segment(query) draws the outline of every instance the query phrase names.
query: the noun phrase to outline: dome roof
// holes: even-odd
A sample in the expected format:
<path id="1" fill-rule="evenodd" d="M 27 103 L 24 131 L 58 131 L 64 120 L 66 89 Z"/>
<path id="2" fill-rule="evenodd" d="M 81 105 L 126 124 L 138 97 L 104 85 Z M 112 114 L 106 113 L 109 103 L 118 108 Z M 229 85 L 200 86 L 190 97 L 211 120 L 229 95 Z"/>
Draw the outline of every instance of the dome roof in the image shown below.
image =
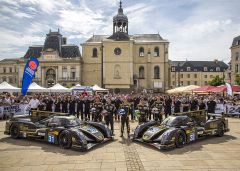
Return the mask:
<path id="1" fill-rule="evenodd" d="M 122 3 L 120 0 L 120 5 L 118 10 L 118 14 L 117 15 L 113 17 L 113 22 L 121 20 L 126 21 L 128 21 L 128 17 L 127 16 L 123 14 Z"/>

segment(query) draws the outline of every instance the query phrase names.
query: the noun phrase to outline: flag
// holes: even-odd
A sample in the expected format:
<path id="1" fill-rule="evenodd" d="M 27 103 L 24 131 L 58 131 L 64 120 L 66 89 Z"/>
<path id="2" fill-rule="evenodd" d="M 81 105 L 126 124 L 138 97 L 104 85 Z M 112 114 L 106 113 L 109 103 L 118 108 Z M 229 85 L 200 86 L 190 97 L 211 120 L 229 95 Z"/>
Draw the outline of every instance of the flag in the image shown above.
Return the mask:
<path id="1" fill-rule="evenodd" d="M 233 94 L 232 86 L 228 83 L 226 83 L 227 93 L 228 95 L 232 96 Z"/>
<path id="2" fill-rule="evenodd" d="M 33 57 L 31 57 L 26 64 L 25 67 L 23 74 L 22 83 L 22 88 L 21 92 L 23 96 L 25 96 L 31 83 L 33 78 L 35 77 L 35 74 L 39 65 L 39 62 L 37 58 Z"/>

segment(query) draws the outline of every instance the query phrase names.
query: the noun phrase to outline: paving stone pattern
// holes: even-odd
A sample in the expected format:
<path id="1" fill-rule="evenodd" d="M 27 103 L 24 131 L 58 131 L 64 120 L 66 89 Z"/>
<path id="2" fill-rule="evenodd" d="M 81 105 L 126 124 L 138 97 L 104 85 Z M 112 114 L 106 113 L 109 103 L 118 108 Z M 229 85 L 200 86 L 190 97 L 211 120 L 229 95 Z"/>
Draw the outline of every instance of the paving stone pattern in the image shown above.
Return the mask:
<path id="1" fill-rule="evenodd" d="M 32 141 L 22 139 L 16 140 L 9 137 L 3 134 L 5 123 L 5 121 L 0 121 L 0 171 L 137 171 L 141 170 L 152 171 L 240 171 L 240 119 L 234 118 L 229 118 L 230 131 L 222 137 L 214 137 L 203 139 L 187 145 L 183 148 L 176 149 L 165 151 L 161 151 L 140 143 L 130 142 L 125 134 L 123 138 L 119 138 L 120 132 L 120 122 L 115 123 L 115 140 L 112 142 L 106 143 L 95 148 L 87 152 L 83 152 L 73 149 L 71 150 L 61 149 L 56 145 L 52 145 L 44 142 Z M 136 123 L 131 123 L 131 130 L 135 129 Z"/>

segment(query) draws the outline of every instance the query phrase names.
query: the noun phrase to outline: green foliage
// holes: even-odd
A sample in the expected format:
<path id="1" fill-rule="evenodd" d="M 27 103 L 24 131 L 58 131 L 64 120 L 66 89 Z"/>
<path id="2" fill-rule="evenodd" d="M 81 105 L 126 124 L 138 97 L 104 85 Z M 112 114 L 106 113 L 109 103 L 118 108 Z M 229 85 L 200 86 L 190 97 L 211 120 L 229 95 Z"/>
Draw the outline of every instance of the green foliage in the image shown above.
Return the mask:
<path id="1" fill-rule="evenodd" d="M 225 84 L 224 78 L 222 78 L 218 76 L 215 77 L 210 81 L 209 82 L 210 85 L 213 86 L 217 86 Z"/>
<path id="2" fill-rule="evenodd" d="M 235 81 L 237 85 L 240 85 L 240 74 L 237 74 L 235 78 Z"/>

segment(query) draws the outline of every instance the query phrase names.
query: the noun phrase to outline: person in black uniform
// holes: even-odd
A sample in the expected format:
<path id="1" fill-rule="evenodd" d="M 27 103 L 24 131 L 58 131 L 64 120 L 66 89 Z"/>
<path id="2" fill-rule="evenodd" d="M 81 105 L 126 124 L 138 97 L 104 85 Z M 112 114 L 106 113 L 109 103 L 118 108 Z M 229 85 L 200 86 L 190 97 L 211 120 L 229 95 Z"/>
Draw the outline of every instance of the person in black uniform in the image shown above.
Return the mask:
<path id="1" fill-rule="evenodd" d="M 112 103 L 111 99 L 107 99 L 107 101 L 105 105 L 104 104 L 104 109 L 107 110 L 108 114 L 106 115 L 104 119 L 106 123 L 106 124 L 109 128 L 110 125 L 111 129 L 113 135 L 114 133 L 114 125 L 113 116 L 115 111 L 115 107 Z"/>
<path id="2" fill-rule="evenodd" d="M 46 107 L 46 111 L 48 111 L 52 112 L 52 108 L 53 102 L 51 98 L 49 97 L 47 97 L 45 101 Z"/>
<path id="3" fill-rule="evenodd" d="M 206 110 L 206 105 L 203 99 L 201 97 L 199 104 L 199 110 Z"/>
<path id="4" fill-rule="evenodd" d="M 64 98 L 63 96 L 62 105 L 62 112 L 64 113 L 68 113 L 68 101 L 67 97 Z"/>
<path id="5" fill-rule="evenodd" d="M 181 102 L 178 97 L 174 102 L 174 113 L 180 113 Z"/>
<path id="6" fill-rule="evenodd" d="M 155 121 L 159 121 L 162 122 L 162 117 L 163 103 L 163 99 L 158 96 L 156 99 L 158 99 L 152 104 L 152 108 L 157 108 L 158 109 L 158 113 L 155 113 L 154 116 L 153 115 Z"/>
<path id="7" fill-rule="evenodd" d="M 117 112 L 120 108 L 122 103 L 121 99 L 118 97 L 117 97 L 114 102 L 115 104 L 116 109 L 115 112 L 115 121 L 119 121 L 120 119 L 120 117 L 117 113 Z"/>
<path id="8" fill-rule="evenodd" d="M 103 108 L 103 104 L 100 100 L 100 98 L 98 95 L 95 99 L 95 102 L 93 103 L 93 107 L 96 108 L 96 115 L 94 117 L 94 122 L 101 122 L 102 120 L 101 111 L 102 113 Z"/>
<path id="9" fill-rule="evenodd" d="M 70 101 L 69 102 L 69 114 L 71 115 L 75 115 L 75 107 L 76 101 L 74 97 L 71 97 Z"/>
<path id="10" fill-rule="evenodd" d="M 84 112 L 85 118 L 89 118 L 90 120 L 90 115 L 91 101 L 88 96 L 85 96 L 84 99 L 83 104 L 84 102 Z M 92 115 L 92 119 L 93 121 L 93 117 Z"/>
<path id="11" fill-rule="evenodd" d="M 127 99 L 124 99 L 124 101 L 122 105 L 121 106 L 122 110 L 123 108 L 126 114 L 125 115 L 121 115 L 121 133 L 120 137 L 123 137 L 124 127 L 125 123 L 126 124 L 128 137 L 129 137 L 130 131 L 129 117 L 130 113 L 130 106 L 131 106 Z"/>
<path id="12" fill-rule="evenodd" d="M 61 101 L 59 97 L 58 97 L 56 101 L 54 102 L 55 106 L 55 112 L 60 112 L 61 110 L 60 109 L 61 105 Z"/>
<path id="13" fill-rule="evenodd" d="M 190 111 L 196 111 L 198 108 L 198 101 L 196 97 L 192 99 L 191 98 L 190 105 Z"/>
<path id="14" fill-rule="evenodd" d="M 141 97 L 141 99 L 137 107 L 140 113 L 140 115 L 138 119 L 139 124 L 147 122 L 147 114 L 145 110 L 148 106 L 146 104 L 143 97 L 142 99 Z"/>
<path id="15" fill-rule="evenodd" d="M 171 113 L 172 101 L 172 100 L 169 95 L 165 100 L 165 106 L 164 104 L 165 114 L 165 118 L 169 117 L 167 116 L 170 115 L 171 115 L 172 111 Z"/>
<path id="16" fill-rule="evenodd" d="M 208 110 L 207 108 L 207 110 L 208 114 L 211 113 L 215 114 L 213 113 L 215 113 L 216 103 L 213 99 L 212 95 L 211 97 L 210 95 L 209 100 L 207 103 Z M 208 119 L 210 119 L 210 116 L 208 115 Z M 215 119 L 215 115 L 213 118 Z"/>
<path id="17" fill-rule="evenodd" d="M 79 119 L 79 112 L 81 116 L 81 120 L 83 120 L 83 107 L 84 103 L 82 94 L 79 98 L 78 100 L 77 98 L 77 116 Z M 91 117 L 87 118 L 90 119 L 90 118 Z"/>
<path id="18" fill-rule="evenodd" d="M 156 98 L 154 97 L 152 97 L 148 99 L 149 108 L 148 111 L 148 117 L 150 121 L 152 117 L 152 111 L 151 113 L 152 107 L 153 105 L 156 100 Z M 154 116 L 153 117 L 154 119 Z"/>
<path id="19" fill-rule="evenodd" d="M 188 99 L 184 97 L 182 100 L 183 113 L 184 112 L 189 112 L 190 107 L 189 100 Z"/>

